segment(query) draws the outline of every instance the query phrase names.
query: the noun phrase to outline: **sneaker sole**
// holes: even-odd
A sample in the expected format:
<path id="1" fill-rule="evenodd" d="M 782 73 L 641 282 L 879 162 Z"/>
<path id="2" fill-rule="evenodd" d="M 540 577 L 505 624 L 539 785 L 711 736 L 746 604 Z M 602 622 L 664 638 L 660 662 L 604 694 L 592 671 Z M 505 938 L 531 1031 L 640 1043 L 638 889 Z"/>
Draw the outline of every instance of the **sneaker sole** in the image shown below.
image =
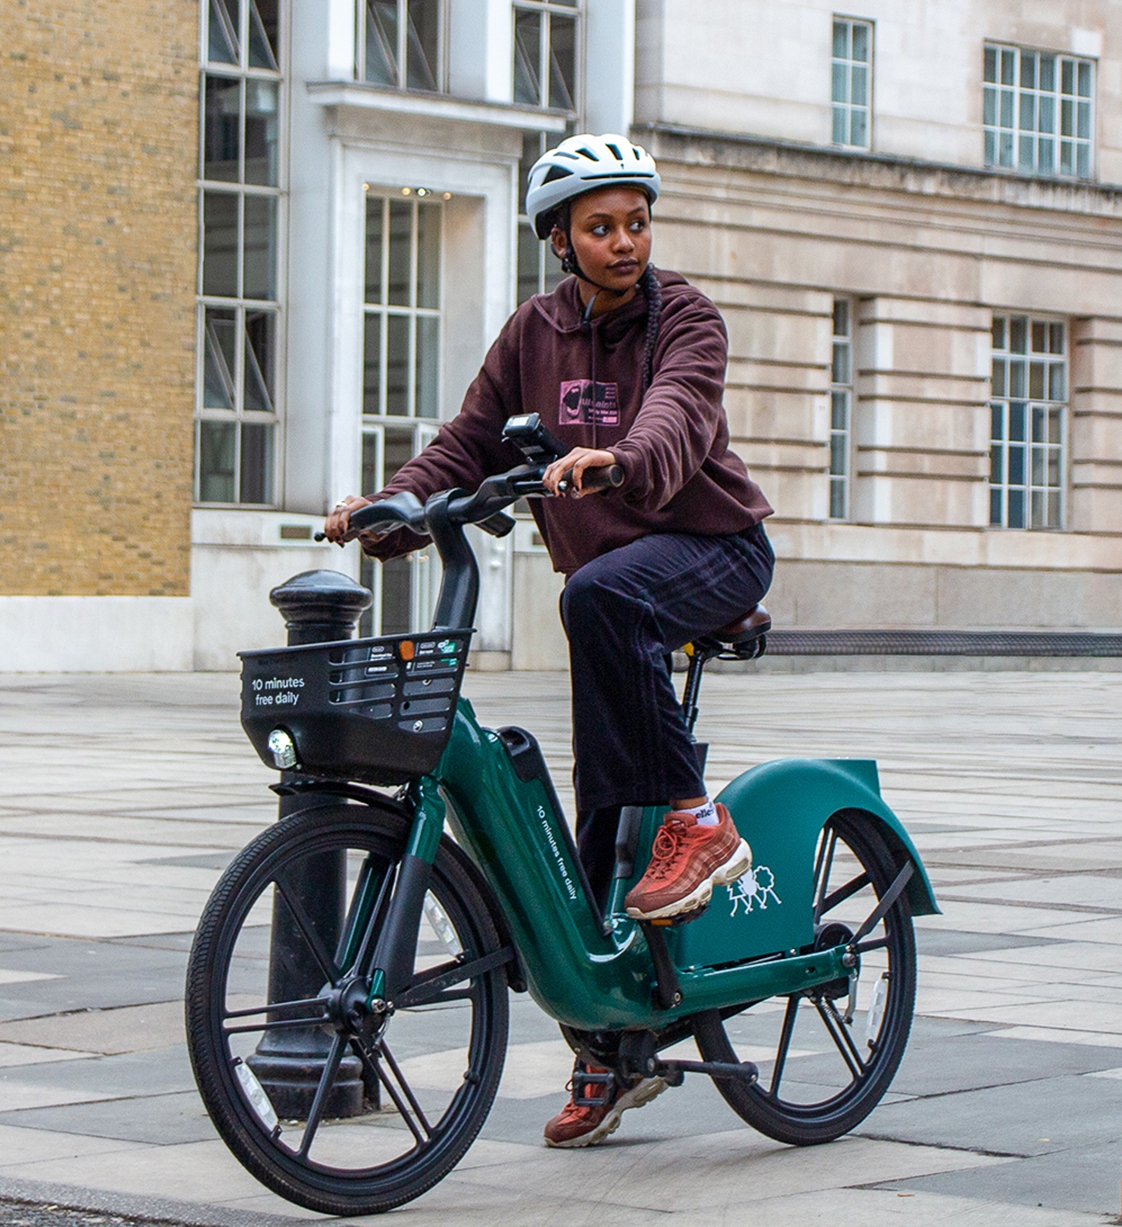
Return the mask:
<path id="1" fill-rule="evenodd" d="M 580 1148 L 600 1143 L 618 1129 L 623 1111 L 630 1109 L 645 1106 L 665 1090 L 669 1084 L 661 1077 L 643 1079 L 639 1084 L 623 1095 L 595 1129 L 572 1139 L 555 1142 L 545 1138 L 546 1146 L 552 1148 Z"/>
<path id="2" fill-rule="evenodd" d="M 708 903 L 715 887 L 731 884 L 748 872 L 752 865 L 752 856 L 750 848 L 746 841 L 741 839 L 737 850 L 729 860 L 715 870 L 688 895 L 679 900 L 649 912 L 644 912 L 632 907 L 627 908 L 627 914 L 635 920 L 653 920 L 669 918 L 697 909 Z"/>

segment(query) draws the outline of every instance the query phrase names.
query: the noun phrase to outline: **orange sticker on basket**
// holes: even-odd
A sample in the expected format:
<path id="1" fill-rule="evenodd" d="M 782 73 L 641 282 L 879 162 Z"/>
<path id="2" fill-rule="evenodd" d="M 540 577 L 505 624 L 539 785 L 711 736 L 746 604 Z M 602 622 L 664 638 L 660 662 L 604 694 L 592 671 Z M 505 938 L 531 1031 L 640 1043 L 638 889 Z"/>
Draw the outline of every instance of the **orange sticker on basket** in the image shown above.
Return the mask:
<path id="1" fill-rule="evenodd" d="M 403 661 L 410 661 L 414 658 L 415 652 L 415 645 L 413 641 L 405 640 L 400 642 L 399 647 L 399 652 L 400 656 Z"/>

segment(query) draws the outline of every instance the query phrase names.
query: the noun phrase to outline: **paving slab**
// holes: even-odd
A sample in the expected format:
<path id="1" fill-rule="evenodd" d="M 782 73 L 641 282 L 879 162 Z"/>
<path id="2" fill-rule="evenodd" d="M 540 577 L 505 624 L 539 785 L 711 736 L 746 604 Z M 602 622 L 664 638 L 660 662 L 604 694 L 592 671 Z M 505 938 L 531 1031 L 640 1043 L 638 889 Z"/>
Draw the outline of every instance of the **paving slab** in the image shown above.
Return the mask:
<path id="1" fill-rule="evenodd" d="M 853 1222 L 1028 1227 L 1079 1227 L 1118 1214 L 1122 1107 L 1122 716 L 1115 674 L 915 673 L 719 674 L 707 680 L 698 735 L 710 743 L 709 785 L 717 789 L 748 765 L 787 755 L 878 759 L 884 796 L 908 825 L 945 903 L 944 916 L 919 920 L 919 1016 L 893 1089 L 860 1129 L 833 1145 L 798 1151 L 761 1137 L 737 1119 L 707 1080 L 693 1078 L 632 1115 L 606 1145 L 588 1152 L 550 1152 L 540 1146 L 541 1125 L 563 1102 L 569 1057 L 553 1023 L 524 997 L 512 999 L 511 1049 L 499 1098 L 477 1144 L 444 1183 L 391 1217 L 412 1227 L 637 1224 L 674 1218 L 693 1227 Z M 275 815 L 274 776 L 251 752 L 237 725 L 238 680 L 230 675 L 45 676 L 0 678 L 0 743 L 7 783 L 0 819 L 0 1198 L 19 1191 L 41 1201 L 224 1227 L 275 1227 L 319 1217 L 269 1194 L 240 1167 L 215 1135 L 192 1084 L 183 1044 L 182 975 L 196 917 L 231 854 Z M 538 735 L 564 805 L 572 811 L 567 686 L 564 675 L 469 674 L 465 689 L 485 724 L 520 724 Z M 445 1086 L 458 1060 L 403 1052 L 420 1081 Z M 729 1022 L 741 1050 L 761 1060 L 764 1023 L 749 1014 Z M 801 1049 L 790 1058 L 792 1084 L 813 1087 L 819 1056 Z"/>

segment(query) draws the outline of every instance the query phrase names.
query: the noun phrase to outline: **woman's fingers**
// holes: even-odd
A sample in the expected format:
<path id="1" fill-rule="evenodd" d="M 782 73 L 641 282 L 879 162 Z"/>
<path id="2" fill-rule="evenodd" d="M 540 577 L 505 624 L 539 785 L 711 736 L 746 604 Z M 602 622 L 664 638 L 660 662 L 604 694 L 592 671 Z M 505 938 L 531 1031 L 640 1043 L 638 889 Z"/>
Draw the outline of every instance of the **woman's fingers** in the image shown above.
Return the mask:
<path id="1" fill-rule="evenodd" d="M 566 494 L 571 492 L 576 498 L 582 494 L 582 476 L 587 469 L 606 467 L 616 463 L 613 453 L 602 449 L 593 449 L 577 447 L 563 457 L 549 465 L 543 475 L 543 483 L 552 494 Z M 559 491 L 558 486 L 563 478 L 567 480 L 570 490 Z"/>
<path id="2" fill-rule="evenodd" d="M 359 496 L 347 495 L 329 513 L 325 522 L 324 533 L 327 538 L 340 546 L 359 535 L 350 529 L 349 520 L 351 513 L 360 507 L 368 505 L 372 501 Z"/>

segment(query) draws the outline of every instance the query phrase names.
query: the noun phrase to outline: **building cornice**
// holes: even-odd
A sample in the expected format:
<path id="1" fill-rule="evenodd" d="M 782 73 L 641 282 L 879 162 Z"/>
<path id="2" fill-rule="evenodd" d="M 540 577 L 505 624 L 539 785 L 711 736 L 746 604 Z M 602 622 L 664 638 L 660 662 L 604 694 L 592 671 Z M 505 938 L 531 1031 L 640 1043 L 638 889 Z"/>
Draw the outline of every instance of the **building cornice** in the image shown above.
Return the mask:
<path id="1" fill-rule="evenodd" d="M 321 106 L 367 112 L 376 111 L 459 123 L 482 124 L 510 128 L 562 133 L 570 116 L 566 113 L 516 105 L 458 99 L 450 96 L 383 88 L 362 82 L 337 80 L 306 83 L 307 94 Z"/>
<path id="2" fill-rule="evenodd" d="M 634 125 L 632 132 L 660 160 L 699 166 L 709 166 L 879 190 L 894 190 L 928 197 L 938 196 L 1011 206 L 1093 215 L 1122 216 L 1122 185 L 1024 175 L 1011 172 L 938 163 L 898 155 L 823 147 L 782 140 L 658 122 Z"/>

